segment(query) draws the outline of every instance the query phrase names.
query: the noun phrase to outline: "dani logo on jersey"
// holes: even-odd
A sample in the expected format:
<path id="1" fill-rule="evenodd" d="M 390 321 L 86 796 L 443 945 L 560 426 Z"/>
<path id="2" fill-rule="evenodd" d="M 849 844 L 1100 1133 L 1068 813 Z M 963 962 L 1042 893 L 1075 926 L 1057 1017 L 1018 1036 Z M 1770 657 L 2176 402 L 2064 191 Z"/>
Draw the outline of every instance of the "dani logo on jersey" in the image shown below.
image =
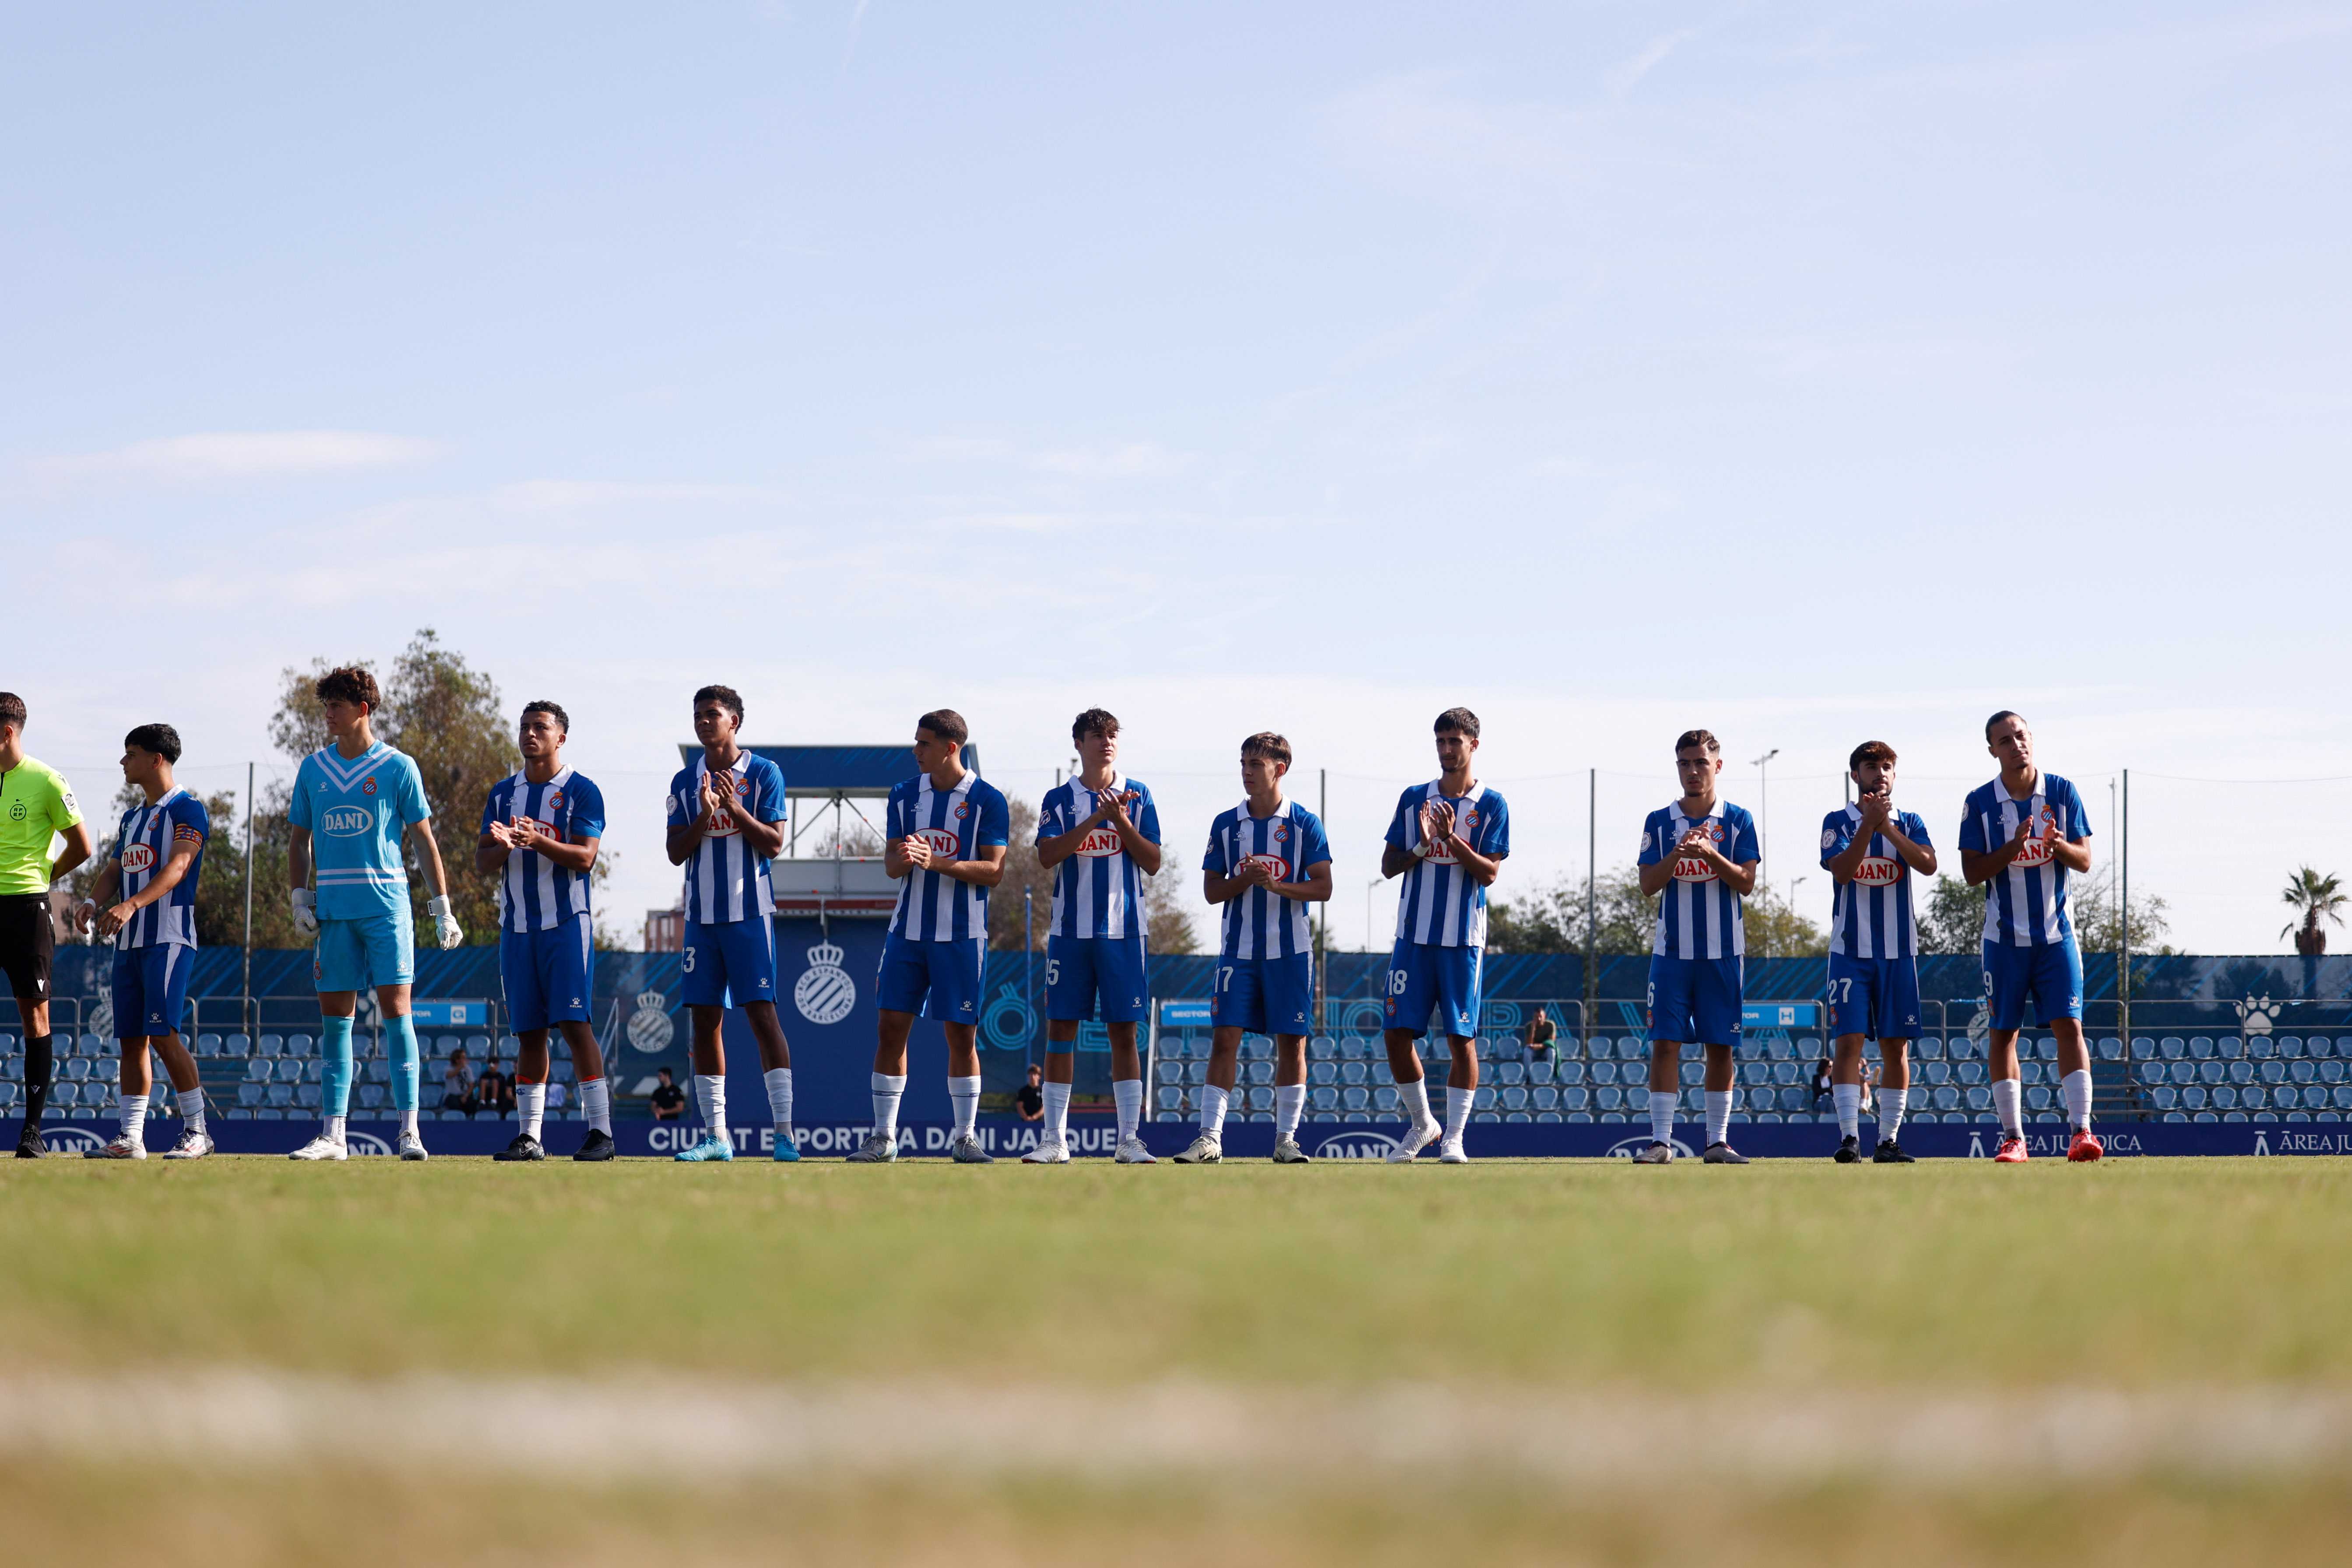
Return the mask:
<path id="1" fill-rule="evenodd" d="M 1075 851 L 1077 855 L 1089 858 L 1103 858 L 1120 853 L 1122 849 L 1122 841 L 1118 830 L 1107 825 L 1099 825 L 1089 831 Z"/>
<path id="2" fill-rule="evenodd" d="M 1289 881 L 1289 864 L 1285 857 L 1274 854 L 1254 854 L 1244 858 L 1242 869 L 1245 870 L 1252 866 L 1262 866 L 1267 868 L 1274 882 L 1284 883 Z"/>
<path id="3" fill-rule="evenodd" d="M 1718 881 L 1718 874 L 1707 861 L 1693 855 L 1676 855 L 1671 878 L 1675 881 L 1696 883 Z M 1723 825 L 1714 818 L 1690 822 L 1690 827 L 1698 831 L 1720 850 L 1727 836 Z"/>
<path id="4" fill-rule="evenodd" d="M 960 837 L 954 833 L 943 828 L 921 828 L 915 831 L 909 836 L 925 843 L 935 859 L 953 860 L 959 856 L 961 848 Z"/>
<path id="5" fill-rule="evenodd" d="M 2056 816 L 2037 800 L 2021 816 L 2021 820 L 2032 824 L 2028 829 L 2029 835 L 2011 865 L 2019 868 L 2035 868 L 2050 863 L 2054 858 L 2053 843 L 2058 831 Z"/>
<path id="6" fill-rule="evenodd" d="M 329 807 L 320 817 L 321 828 L 328 836 L 340 837 L 359 836 L 367 833 L 373 826 L 373 813 L 365 807 L 347 805 Z"/>
<path id="7" fill-rule="evenodd" d="M 1860 887 L 1891 887 L 1902 879 L 1903 865 L 1896 859 L 1885 857 L 1868 856 L 1856 864 L 1852 879 L 1853 885 Z"/>

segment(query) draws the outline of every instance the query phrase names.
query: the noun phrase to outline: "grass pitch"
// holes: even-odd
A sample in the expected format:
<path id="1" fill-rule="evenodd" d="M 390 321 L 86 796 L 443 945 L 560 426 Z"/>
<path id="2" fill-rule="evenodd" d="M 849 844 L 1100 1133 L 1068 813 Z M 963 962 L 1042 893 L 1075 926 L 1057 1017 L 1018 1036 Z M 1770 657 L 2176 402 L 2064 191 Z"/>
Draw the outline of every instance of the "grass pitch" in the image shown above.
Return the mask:
<path id="1" fill-rule="evenodd" d="M 339 1378 L 550 1376 L 655 1391 L 683 1376 L 749 1384 L 1118 1388 L 1181 1381 L 1270 1394 L 1409 1383 L 1536 1396 L 1622 1390 L 1626 1421 L 1641 1422 L 1643 1397 L 1869 1395 L 2352 1386 L 2352 1162 L 2272 1160 L 1835 1167 L 1825 1162 L 1638 1169 L 1622 1162 L 1182 1167 L 802 1166 L 355 1162 L 340 1167 L 223 1157 L 199 1163 L 0 1163 L 0 1340 L 24 1370 L 92 1376 L 229 1366 Z M 579 1484 L 320 1469 L 295 1500 L 271 1478 L 230 1467 L 150 1469 L 103 1541 L 76 1539 L 77 1500 L 104 1481 L 87 1454 L 12 1459 L 0 1505 L 24 1536 L 111 1558 L 204 1510 L 221 1514 L 221 1561 L 312 1559 L 347 1516 L 383 1546 L 432 1558 L 798 1555 L 808 1560 L 1219 1556 L 1251 1561 L 1336 1561 L 1470 1551 L 1504 1560 L 1610 1562 L 2206 1562 L 2258 1552 L 2282 1563 L 2338 1558 L 2352 1509 L 2342 1473 L 2261 1486 L 2177 1476 L 1912 1499 L 1861 1478 L 1813 1489 L 1752 1487 L 1703 1494 L 1661 1509 L 1655 1491 L 1568 1496 L 1457 1478 L 1245 1483 L 1199 1478 L 1040 1485 L 869 1476 L 836 1486 L 715 1486 L 656 1519 L 601 1474 Z"/>

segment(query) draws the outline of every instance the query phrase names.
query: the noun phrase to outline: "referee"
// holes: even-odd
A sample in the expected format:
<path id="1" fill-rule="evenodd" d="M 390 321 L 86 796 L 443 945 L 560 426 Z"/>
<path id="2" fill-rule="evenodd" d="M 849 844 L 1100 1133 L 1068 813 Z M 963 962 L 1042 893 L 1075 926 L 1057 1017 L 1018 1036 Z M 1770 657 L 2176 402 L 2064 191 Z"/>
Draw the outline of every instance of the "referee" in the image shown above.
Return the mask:
<path id="1" fill-rule="evenodd" d="M 16 998 L 25 1037 L 25 1118 L 16 1156 L 37 1159 L 47 1153 L 39 1133 L 54 1066 L 48 1007 L 54 930 L 49 904 L 50 884 L 89 858 L 94 845 L 68 782 L 55 770 L 24 753 L 22 738 L 28 713 L 21 697 L 0 691 L 0 973 L 5 973 Z M 49 847 L 58 834 L 66 840 L 63 854 L 52 863 Z"/>

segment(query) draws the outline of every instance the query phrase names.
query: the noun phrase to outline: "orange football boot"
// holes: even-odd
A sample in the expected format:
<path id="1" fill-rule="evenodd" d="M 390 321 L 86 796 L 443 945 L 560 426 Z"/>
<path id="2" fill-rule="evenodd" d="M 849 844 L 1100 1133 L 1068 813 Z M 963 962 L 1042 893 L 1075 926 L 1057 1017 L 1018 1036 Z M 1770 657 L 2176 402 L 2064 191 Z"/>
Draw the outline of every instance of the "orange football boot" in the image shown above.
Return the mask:
<path id="1" fill-rule="evenodd" d="M 2072 1163 L 2086 1163 L 2099 1161 L 2105 1155 L 2102 1142 L 2087 1128 L 2076 1131 L 2070 1143 L 2067 1158 Z"/>
<path id="2" fill-rule="evenodd" d="M 2024 1139 L 2017 1136 L 2003 1136 L 1994 1158 L 1994 1163 L 2014 1163 L 2026 1162 L 2029 1157 Z"/>

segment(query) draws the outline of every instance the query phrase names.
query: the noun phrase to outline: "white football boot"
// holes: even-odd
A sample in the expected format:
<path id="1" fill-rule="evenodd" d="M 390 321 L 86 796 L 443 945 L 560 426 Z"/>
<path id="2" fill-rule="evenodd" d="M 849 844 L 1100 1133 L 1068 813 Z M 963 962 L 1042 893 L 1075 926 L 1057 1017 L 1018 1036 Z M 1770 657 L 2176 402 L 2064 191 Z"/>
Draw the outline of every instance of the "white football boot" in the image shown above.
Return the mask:
<path id="1" fill-rule="evenodd" d="M 331 1161 L 341 1162 L 348 1159 L 348 1148 L 345 1142 L 322 1131 L 308 1142 L 290 1153 L 289 1158 L 298 1161 Z"/>
<path id="2" fill-rule="evenodd" d="M 1139 1137 L 1131 1135 L 1119 1142 L 1115 1155 L 1115 1163 L 1122 1164 L 1151 1164 L 1157 1163 L 1156 1157 L 1151 1154 Z"/>
<path id="3" fill-rule="evenodd" d="M 1022 1163 L 1044 1164 L 1068 1163 L 1071 1158 L 1066 1143 L 1059 1141 L 1043 1142 L 1022 1156 Z"/>
<path id="4" fill-rule="evenodd" d="M 1443 1138 L 1443 1125 L 1433 1119 L 1412 1126 L 1399 1137 L 1396 1147 L 1386 1157 L 1390 1163 L 1412 1163 L 1423 1149 Z"/>

